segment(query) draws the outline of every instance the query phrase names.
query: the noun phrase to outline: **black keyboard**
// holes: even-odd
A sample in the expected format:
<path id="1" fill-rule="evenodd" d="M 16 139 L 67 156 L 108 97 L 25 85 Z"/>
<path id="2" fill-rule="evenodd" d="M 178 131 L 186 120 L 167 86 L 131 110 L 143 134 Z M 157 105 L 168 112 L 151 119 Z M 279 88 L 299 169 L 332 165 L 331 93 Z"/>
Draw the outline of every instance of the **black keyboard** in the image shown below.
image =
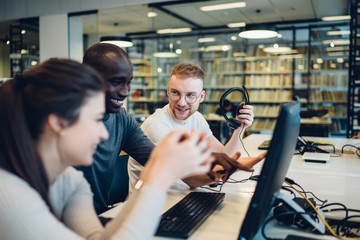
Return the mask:
<path id="1" fill-rule="evenodd" d="M 184 238 L 188 238 L 211 214 L 224 199 L 225 193 L 196 192 L 192 192 L 187 195 L 171 208 L 162 215 L 160 223 L 156 233 L 157 236 L 162 236 Z"/>
<path id="2" fill-rule="evenodd" d="M 269 149 L 271 140 L 264 140 L 258 147 L 259 150 L 268 150 Z"/>

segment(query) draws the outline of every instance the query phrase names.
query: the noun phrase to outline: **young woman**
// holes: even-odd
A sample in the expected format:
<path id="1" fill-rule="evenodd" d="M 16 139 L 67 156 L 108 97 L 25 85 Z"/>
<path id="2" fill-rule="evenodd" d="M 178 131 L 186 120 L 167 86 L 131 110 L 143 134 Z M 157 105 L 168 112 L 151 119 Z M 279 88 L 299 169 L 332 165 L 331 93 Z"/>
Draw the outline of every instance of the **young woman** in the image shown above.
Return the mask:
<path id="1" fill-rule="evenodd" d="M 59 59 L 48 61 L 3 84 L 0 89 L 0 235 L 2 240 L 13 239 L 38 239 L 149 239 L 155 232 L 166 198 L 166 191 L 174 180 L 190 175 L 208 172 L 213 159 L 210 155 L 208 142 L 204 139 L 204 135 L 194 132 L 188 134 L 183 131 L 172 132 L 154 149 L 137 185 L 136 189 L 130 196 L 122 212 L 103 229 L 93 208 L 92 195 L 88 184 L 82 174 L 70 166 L 87 165 L 92 164 L 92 157 L 100 141 L 108 138 L 108 133 L 102 121 L 105 111 L 104 83 L 95 71 L 84 65 L 70 60 Z"/>

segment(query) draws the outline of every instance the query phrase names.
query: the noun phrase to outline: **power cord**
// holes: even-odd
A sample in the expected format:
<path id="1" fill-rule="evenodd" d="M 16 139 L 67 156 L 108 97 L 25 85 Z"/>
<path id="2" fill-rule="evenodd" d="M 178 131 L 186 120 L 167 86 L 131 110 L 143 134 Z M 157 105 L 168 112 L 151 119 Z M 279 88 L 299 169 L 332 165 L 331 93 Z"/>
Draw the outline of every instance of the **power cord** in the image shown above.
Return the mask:
<path id="1" fill-rule="evenodd" d="M 317 215 L 319 218 L 324 224 L 331 234 L 336 237 L 342 239 L 347 239 L 360 240 L 360 237 L 352 237 L 350 238 L 341 236 L 335 233 L 328 223 L 325 220 L 313 204 L 305 195 L 298 190 L 290 183 L 286 181 L 284 182 L 289 185 L 291 187 L 301 196 L 307 201 L 317 214 Z"/>
<path id="2" fill-rule="evenodd" d="M 242 146 L 244 150 L 248 156 L 249 158 L 250 156 L 250 155 L 246 149 L 243 142 L 241 137 L 243 133 L 244 129 L 244 128 L 243 126 L 239 135 L 239 140 L 242 145 Z"/>
<path id="3" fill-rule="evenodd" d="M 306 212 L 289 211 L 291 212 L 286 212 L 275 215 L 265 220 L 263 224 L 261 229 L 261 233 L 264 239 L 267 240 L 282 240 L 284 239 L 273 238 L 269 238 L 265 233 L 265 229 L 266 225 L 267 225 L 273 220 L 277 218 L 282 217 L 289 215 L 310 215 L 308 216 L 313 217 L 310 213 Z"/>

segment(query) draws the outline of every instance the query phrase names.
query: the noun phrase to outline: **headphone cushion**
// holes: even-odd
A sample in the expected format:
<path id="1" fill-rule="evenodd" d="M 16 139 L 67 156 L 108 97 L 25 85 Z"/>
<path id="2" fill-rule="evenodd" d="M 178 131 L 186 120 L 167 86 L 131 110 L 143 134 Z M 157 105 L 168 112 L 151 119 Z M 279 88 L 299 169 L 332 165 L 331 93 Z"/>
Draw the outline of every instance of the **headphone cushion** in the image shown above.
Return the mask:
<path id="1" fill-rule="evenodd" d="M 241 126 L 241 122 L 235 119 L 228 119 L 228 126 L 233 129 L 236 129 Z"/>

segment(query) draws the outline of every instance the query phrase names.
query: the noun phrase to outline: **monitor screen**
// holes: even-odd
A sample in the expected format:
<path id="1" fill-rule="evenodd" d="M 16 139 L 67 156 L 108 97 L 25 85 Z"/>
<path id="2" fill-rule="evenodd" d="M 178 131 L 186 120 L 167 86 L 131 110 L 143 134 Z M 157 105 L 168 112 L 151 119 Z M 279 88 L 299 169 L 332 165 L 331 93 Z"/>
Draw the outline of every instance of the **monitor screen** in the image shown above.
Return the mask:
<path id="1" fill-rule="evenodd" d="M 253 238 L 257 232 L 270 211 L 273 203 L 282 186 L 293 155 L 294 153 L 300 126 L 300 103 L 293 101 L 283 105 L 280 112 L 272 138 L 269 149 L 264 162 L 253 197 L 251 201 L 245 218 L 242 225 L 238 239 L 241 240 L 249 240 Z"/>

